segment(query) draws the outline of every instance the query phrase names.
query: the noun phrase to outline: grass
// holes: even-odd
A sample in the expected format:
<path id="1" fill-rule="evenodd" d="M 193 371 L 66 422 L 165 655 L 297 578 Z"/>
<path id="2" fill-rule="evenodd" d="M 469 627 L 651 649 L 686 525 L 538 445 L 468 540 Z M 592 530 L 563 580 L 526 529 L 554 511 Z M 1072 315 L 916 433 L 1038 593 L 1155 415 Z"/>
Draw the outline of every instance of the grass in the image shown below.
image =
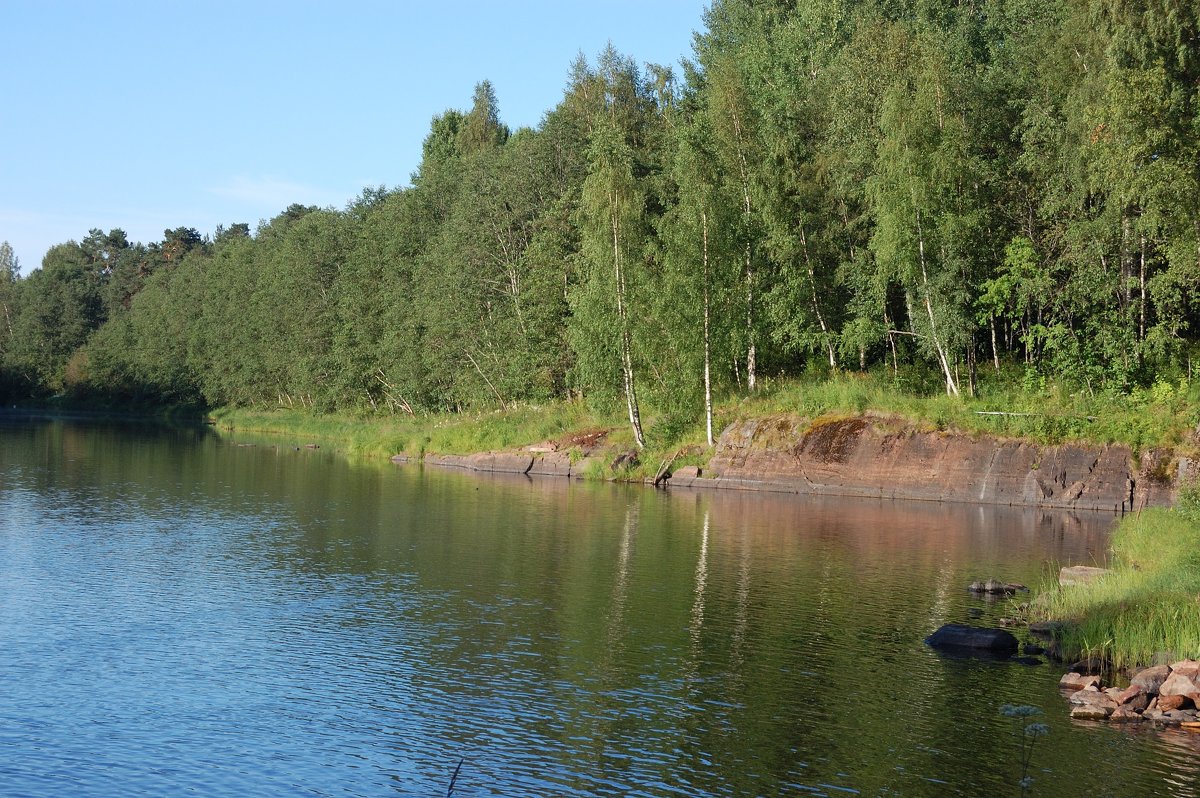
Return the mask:
<path id="1" fill-rule="evenodd" d="M 1053 588 L 1034 603 L 1040 616 L 1067 621 L 1059 637 L 1065 651 L 1103 658 L 1119 669 L 1149 664 L 1163 658 L 1180 659 L 1200 657 L 1200 515 L 1182 503 L 1177 509 L 1152 508 L 1126 518 L 1114 534 L 1112 546 L 1114 572 L 1091 584 Z"/>
<path id="2" fill-rule="evenodd" d="M 294 410 L 267 411 L 226 408 L 215 411 L 212 416 L 221 426 L 246 432 L 283 433 L 302 438 L 333 442 L 346 454 L 353 457 L 385 457 L 400 453 L 418 456 L 427 451 L 448 454 L 466 454 L 483 451 L 512 449 L 560 436 L 596 424 L 596 419 L 582 404 L 562 402 L 541 407 L 525 406 L 500 411 L 465 414 L 398 416 L 365 418 L 337 415 L 320 415 Z"/>
<path id="3" fill-rule="evenodd" d="M 720 407 L 722 416 L 754 417 L 786 411 L 814 419 L 826 414 L 860 414 L 868 411 L 910 420 L 929 430 L 946 430 L 1024 439 L 1046 444 L 1077 442 L 1098 444 L 1123 443 L 1136 451 L 1148 447 L 1176 447 L 1186 443 L 1189 431 L 1200 421 L 1200 385 L 1159 383 L 1149 389 L 1140 389 L 1127 393 L 1108 392 L 1094 395 L 1068 391 L 1059 383 L 1019 378 L 1010 372 L 1002 375 L 983 374 L 976 397 L 951 397 L 929 385 L 922 388 L 888 374 L 844 372 L 805 379 L 769 382 L 758 395 L 735 403 L 727 402 Z"/>

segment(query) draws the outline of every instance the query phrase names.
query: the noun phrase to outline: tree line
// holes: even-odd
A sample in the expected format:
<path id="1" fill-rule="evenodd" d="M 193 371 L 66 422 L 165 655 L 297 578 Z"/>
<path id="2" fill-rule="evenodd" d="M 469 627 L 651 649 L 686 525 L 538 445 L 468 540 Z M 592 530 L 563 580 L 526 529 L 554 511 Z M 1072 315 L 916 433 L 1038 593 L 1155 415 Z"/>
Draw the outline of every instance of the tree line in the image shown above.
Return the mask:
<path id="1" fill-rule="evenodd" d="M 150 245 L 131 243 L 120 229 L 51 247 L 40 267 L 21 279 L 9 248 L 0 248 L 0 389 L 8 399 L 66 393 L 99 400 L 308 407 L 321 411 L 397 413 L 475 409 L 575 396 L 622 409 L 641 443 L 643 402 L 666 424 L 710 420 L 713 397 L 756 390 L 763 377 L 829 369 L 887 370 L 952 394 L 975 392 L 988 372 L 1055 377 L 1079 392 L 1122 391 L 1156 380 L 1190 377 L 1200 306 L 1200 9 L 1177 0 L 714 0 L 681 68 L 639 64 L 611 48 L 571 65 L 563 96 L 536 129 L 509 130 L 488 81 L 477 85 L 470 109 L 434 118 L 410 187 L 366 190 L 343 210 L 293 205 L 255 229 L 237 223 L 206 238 L 183 226 Z"/>

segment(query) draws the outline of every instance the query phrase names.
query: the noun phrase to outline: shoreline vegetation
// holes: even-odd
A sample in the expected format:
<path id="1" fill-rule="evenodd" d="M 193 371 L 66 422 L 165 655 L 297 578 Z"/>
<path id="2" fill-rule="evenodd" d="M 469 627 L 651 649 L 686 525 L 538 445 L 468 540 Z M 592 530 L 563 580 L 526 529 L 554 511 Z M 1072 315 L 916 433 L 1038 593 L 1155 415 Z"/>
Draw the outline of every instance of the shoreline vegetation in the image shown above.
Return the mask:
<path id="1" fill-rule="evenodd" d="M 1148 508 L 1121 519 L 1111 540 L 1111 573 L 1083 584 L 1047 587 L 1030 606 L 1033 618 L 1054 622 L 1056 643 L 1066 658 L 1100 662 L 1105 670 L 1125 671 L 1177 661 L 1200 658 L 1200 491 L 1194 483 L 1183 490 L 1175 508 Z"/>
<path id="2" fill-rule="evenodd" d="M 1056 383 L 1044 384 L 1033 390 L 998 386 L 983 399 L 908 392 L 889 375 L 843 372 L 809 378 L 764 380 L 753 396 L 734 395 L 713 403 L 715 435 L 735 421 L 787 413 L 816 421 L 868 415 L 901 419 L 918 429 L 1022 440 L 1042 444 L 1080 443 L 1097 445 L 1122 444 L 1136 453 L 1153 448 L 1171 449 L 1181 454 L 1200 456 L 1194 432 L 1200 419 L 1196 391 L 1185 383 L 1172 387 L 1090 397 L 1069 393 Z M 399 454 L 418 456 L 428 453 L 465 455 L 483 452 L 512 450 L 549 441 L 568 441 L 603 430 L 604 449 L 614 456 L 637 447 L 621 411 L 596 407 L 584 401 L 553 401 L 471 413 L 396 413 L 386 416 L 319 413 L 291 408 L 217 408 L 207 415 L 220 426 L 247 432 L 283 433 L 335 442 L 347 455 L 357 458 L 384 458 Z M 623 470 L 619 477 L 635 481 L 653 477 L 661 461 L 672 461 L 679 465 L 704 465 L 711 453 L 702 419 L 683 425 L 668 413 L 646 412 L 646 442 L 634 467 Z"/>

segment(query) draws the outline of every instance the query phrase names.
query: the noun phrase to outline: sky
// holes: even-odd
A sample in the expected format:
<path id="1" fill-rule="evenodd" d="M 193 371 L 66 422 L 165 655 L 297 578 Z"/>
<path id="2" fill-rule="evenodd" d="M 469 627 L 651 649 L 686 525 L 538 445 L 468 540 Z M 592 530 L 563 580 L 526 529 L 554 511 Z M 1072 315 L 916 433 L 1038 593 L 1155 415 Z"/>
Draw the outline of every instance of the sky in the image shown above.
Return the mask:
<path id="1" fill-rule="evenodd" d="M 91 228 L 122 228 L 132 241 L 160 241 L 165 229 L 187 226 L 210 235 L 218 225 L 269 219 L 294 202 L 342 208 L 366 187 L 408 185 L 432 117 L 450 108 L 469 109 L 475 84 L 487 78 L 496 87 L 501 119 L 512 128 L 534 127 L 563 96 L 570 65 L 580 51 L 591 60 L 609 43 L 637 61 L 673 65 L 691 54 L 693 32 L 701 29 L 708 0 L 496 0 L 341 2 L 226 0 L 0 0 L 0 240 L 11 243 L 26 275 L 53 244 L 84 238 Z"/>

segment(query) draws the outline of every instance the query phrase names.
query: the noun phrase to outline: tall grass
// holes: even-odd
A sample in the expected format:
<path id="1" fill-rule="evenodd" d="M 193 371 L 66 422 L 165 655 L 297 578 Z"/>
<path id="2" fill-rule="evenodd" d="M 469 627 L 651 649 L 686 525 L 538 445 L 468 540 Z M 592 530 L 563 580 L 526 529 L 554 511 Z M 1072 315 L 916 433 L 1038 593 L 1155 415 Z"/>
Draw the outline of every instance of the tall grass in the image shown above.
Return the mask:
<path id="1" fill-rule="evenodd" d="M 1180 659 L 1200 657 L 1200 518 L 1185 511 L 1153 508 L 1125 518 L 1114 534 L 1112 546 L 1114 572 L 1090 584 L 1054 588 L 1035 604 L 1043 616 L 1068 622 L 1060 636 L 1065 650 L 1108 659 L 1118 668 L 1148 664 L 1164 656 Z"/>

